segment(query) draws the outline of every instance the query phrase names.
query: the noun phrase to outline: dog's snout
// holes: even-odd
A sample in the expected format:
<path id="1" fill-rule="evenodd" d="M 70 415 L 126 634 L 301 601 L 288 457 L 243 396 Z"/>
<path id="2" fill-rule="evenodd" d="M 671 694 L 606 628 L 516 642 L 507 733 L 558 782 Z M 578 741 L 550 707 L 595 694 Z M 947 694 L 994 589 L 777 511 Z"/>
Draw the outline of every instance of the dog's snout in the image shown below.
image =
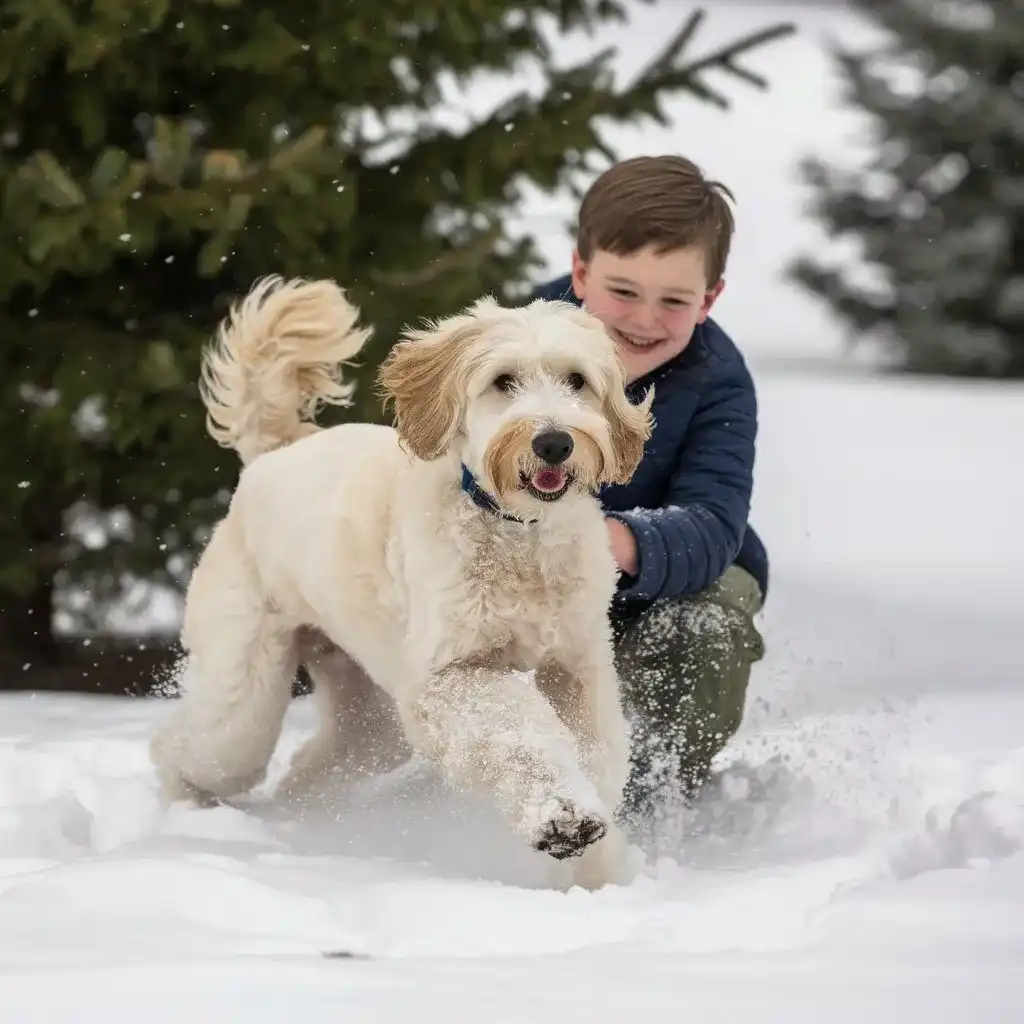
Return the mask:
<path id="1" fill-rule="evenodd" d="M 563 463 L 572 453 L 574 445 L 571 435 L 563 430 L 546 430 L 534 436 L 532 443 L 533 452 L 538 458 L 551 465 L 557 465 Z"/>

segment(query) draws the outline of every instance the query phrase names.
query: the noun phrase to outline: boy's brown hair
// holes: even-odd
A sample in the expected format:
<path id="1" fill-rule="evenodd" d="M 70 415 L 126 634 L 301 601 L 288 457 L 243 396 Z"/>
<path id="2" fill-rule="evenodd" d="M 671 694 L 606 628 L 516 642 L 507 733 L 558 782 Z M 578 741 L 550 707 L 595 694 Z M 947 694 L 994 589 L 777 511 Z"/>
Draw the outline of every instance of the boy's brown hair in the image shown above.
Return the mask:
<path id="1" fill-rule="evenodd" d="M 661 253 L 699 245 L 705 252 L 709 287 L 717 284 L 724 275 L 735 224 L 727 199 L 736 202 L 733 193 L 722 183 L 706 179 L 697 165 L 680 155 L 636 157 L 619 162 L 598 176 L 583 197 L 578 219 L 577 249 L 582 260 L 586 263 L 596 251 L 604 250 L 620 256 L 628 255 L 652 245 Z"/>

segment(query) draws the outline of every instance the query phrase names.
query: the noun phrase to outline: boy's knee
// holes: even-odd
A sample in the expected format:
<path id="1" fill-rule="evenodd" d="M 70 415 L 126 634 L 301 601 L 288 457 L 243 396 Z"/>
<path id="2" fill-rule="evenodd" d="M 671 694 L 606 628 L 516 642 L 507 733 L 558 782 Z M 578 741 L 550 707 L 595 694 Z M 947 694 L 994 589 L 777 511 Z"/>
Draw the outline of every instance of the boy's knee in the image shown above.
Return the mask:
<path id="1" fill-rule="evenodd" d="M 713 588 L 701 594 L 658 601 L 617 631 L 617 647 L 625 658 L 645 657 L 651 659 L 672 657 L 678 663 L 679 658 L 727 662 L 737 661 L 752 663 L 761 660 L 765 652 L 764 640 L 753 619 L 756 609 L 753 601 L 740 603 L 729 599 L 730 595 Z"/>
<path id="2" fill-rule="evenodd" d="M 756 578 L 734 564 L 708 590 L 692 599 L 693 609 L 702 609 L 710 623 L 708 627 L 709 635 L 716 641 L 727 645 L 739 655 L 741 660 L 752 663 L 762 659 L 765 652 L 764 640 L 754 621 L 762 606 L 763 598 Z"/>
<path id="3" fill-rule="evenodd" d="M 716 719 L 714 730 L 730 734 L 740 724 L 752 667 L 765 653 L 764 641 L 751 615 L 714 587 L 701 595 L 658 601 L 628 623 L 616 646 L 616 659 L 625 698 L 632 710 L 655 721 L 685 722 L 694 719 Z"/>
<path id="4" fill-rule="evenodd" d="M 763 640 L 751 616 L 737 608 L 711 600 L 696 599 L 680 605 L 676 617 L 676 629 L 681 641 L 692 646 L 697 657 L 706 662 L 719 663 L 724 667 L 736 661 L 752 663 L 761 659 L 765 653 Z"/>

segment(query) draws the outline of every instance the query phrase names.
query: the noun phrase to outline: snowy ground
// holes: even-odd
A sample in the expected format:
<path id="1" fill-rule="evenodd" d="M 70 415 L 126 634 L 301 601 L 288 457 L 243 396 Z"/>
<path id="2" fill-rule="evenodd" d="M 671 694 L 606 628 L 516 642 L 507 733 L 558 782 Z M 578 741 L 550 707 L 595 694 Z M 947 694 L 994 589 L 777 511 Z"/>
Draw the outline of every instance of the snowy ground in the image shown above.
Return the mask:
<path id="1" fill-rule="evenodd" d="M 1024 490 L 1011 447 L 1024 429 L 1024 391 L 769 375 L 762 381 L 763 456 L 756 518 L 775 552 L 776 578 L 764 624 L 771 650 L 756 679 L 749 717 L 719 786 L 694 813 L 665 825 L 645 874 L 631 886 L 591 894 L 545 889 L 548 859 L 520 848 L 482 807 L 441 796 L 429 778 L 401 774 L 319 816 L 296 822 L 283 808 L 160 811 L 143 747 L 160 702 L 19 695 L 0 698 L 0 1003 L 5 1021 L 95 1021 L 400 1021 L 412 1013 L 505 1021 L 620 1020 L 645 1011 L 713 1020 L 898 1022 L 914 1009 L 933 1022 L 1019 1022 L 1024 998 L 1024 685 L 1021 672 L 1019 590 L 1024 551 L 1010 543 Z M 296 704 L 276 773 L 310 722 L 308 707 Z M 322 959 L 330 949 L 365 954 L 369 959 Z"/>
<path id="2" fill-rule="evenodd" d="M 724 322 L 746 332 L 761 392 L 762 426 L 754 520 L 774 554 L 774 583 L 763 625 L 770 650 L 756 676 L 747 719 L 717 786 L 694 812 L 665 824 L 644 874 L 632 885 L 591 894 L 545 888 L 548 859 L 521 849 L 482 807 L 439 794 L 430 779 L 408 772 L 340 801 L 330 814 L 296 820 L 280 807 L 160 811 L 144 747 L 160 702 L 8 694 L 0 697 L 0 1018 L 13 1024 L 60 1021 L 161 1024 L 439 1020 L 521 1022 L 664 1020 L 904 1024 L 916 1010 L 933 1024 L 1015 1024 L 1024 1018 L 1024 664 L 1020 653 L 1021 505 L 1024 494 L 1017 439 L 1024 435 L 1024 389 L 879 380 L 780 363 L 819 335 L 837 350 L 834 330 L 802 298 L 771 283 L 783 254 L 768 240 L 749 237 Z M 813 103 L 826 137 L 821 55 L 807 39 L 765 70 L 792 81 L 778 102 L 805 103 L 785 126 L 806 133 Z M 745 140 L 766 122 L 764 102 L 753 94 L 718 131 L 720 161 L 735 160 L 725 130 Z M 766 198 L 747 204 L 777 219 L 794 198 L 778 164 L 765 178 Z M 296 703 L 275 772 L 310 725 L 309 708 Z M 710 17 L 746 26 L 763 18 L 725 7 Z M 768 140 L 766 166 L 795 148 Z M 839 17 L 811 11 L 809 24 Z"/>

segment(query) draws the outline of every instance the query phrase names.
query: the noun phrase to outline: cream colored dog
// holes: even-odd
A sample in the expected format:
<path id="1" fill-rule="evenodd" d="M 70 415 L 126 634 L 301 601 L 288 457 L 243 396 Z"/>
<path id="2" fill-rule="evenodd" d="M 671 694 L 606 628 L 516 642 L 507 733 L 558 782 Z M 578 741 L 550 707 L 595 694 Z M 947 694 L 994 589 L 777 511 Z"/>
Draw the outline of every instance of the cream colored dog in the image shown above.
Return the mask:
<path id="1" fill-rule="evenodd" d="M 233 309 L 204 358 L 202 390 L 213 438 L 237 451 L 245 464 L 228 512 L 216 527 L 189 583 L 182 639 L 189 656 L 180 696 L 152 740 L 151 751 L 166 798 L 225 799 L 260 783 L 277 743 L 298 663 L 306 661 L 323 707 L 320 731 L 297 757 L 286 785 L 293 792 L 345 761 L 347 745 L 363 756 L 388 727 L 387 704 L 395 709 L 399 735 L 449 783 L 484 791 L 516 832 L 534 848 L 559 859 L 579 856 L 574 881 L 592 887 L 620 877 L 624 845 L 613 820 L 628 771 L 628 733 L 615 672 L 607 611 L 617 580 L 603 514 L 592 492 L 602 483 L 629 480 L 651 430 L 650 399 L 635 407 L 625 398 L 623 371 L 612 343 L 597 320 L 568 304 L 544 302 L 509 310 L 489 299 L 423 330 L 407 330 L 380 368 L 379 384 L 394 404 L 395 427 L 354 423 L 321 430 L 310 421 L 319 403 L 348 401 L 340 366 L 357 355 L 371 332 L 357 327 L 358 314 L 335 284 L 267 278 Z"/>

